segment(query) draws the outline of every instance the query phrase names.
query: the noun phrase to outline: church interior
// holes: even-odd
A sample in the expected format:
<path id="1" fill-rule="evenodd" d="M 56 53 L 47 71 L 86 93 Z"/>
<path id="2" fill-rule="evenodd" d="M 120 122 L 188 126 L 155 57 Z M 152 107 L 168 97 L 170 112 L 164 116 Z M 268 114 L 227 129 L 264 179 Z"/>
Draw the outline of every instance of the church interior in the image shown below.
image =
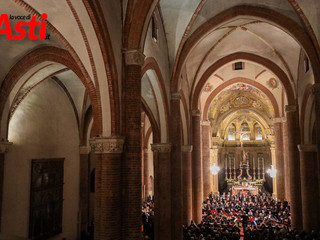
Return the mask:
<path id="1" fill-rule="evenodd" d="M 102 0 L 1 0 L 0 5 L 1 15 L 9 15 L 9 26 L 1 16 L 0 23 L 0 239 L 128 240 L 145 239 L 165 240 L 260 239 L 320 239 L 320 1 L 316 0 Z M 8 25 L 14 34 L 19 34 L 15 26 L 21 20 L 35 16 L 39 22 L 43 13 L 47 13 L 45 39 L 30 40 L 31 25 L 21 26 L 27 32 L 23 40 L 7 39 Z M 39 24 L 34 27 L 34 35 L 41 35 Z"/>

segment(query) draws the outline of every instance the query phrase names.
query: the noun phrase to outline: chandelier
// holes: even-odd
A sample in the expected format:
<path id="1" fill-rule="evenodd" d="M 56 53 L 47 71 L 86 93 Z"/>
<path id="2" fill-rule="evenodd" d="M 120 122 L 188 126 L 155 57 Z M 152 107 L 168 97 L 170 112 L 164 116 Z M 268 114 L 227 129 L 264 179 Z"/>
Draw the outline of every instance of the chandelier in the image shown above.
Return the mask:
<path id="1" fill-rule="evenodd" d="M 271 165 L 271 169 L 268 169 L 267 172 L 270 176 L 271 178 L 275 178 L 276 176 L 276 174 L 277 170 L 273 167 L 275 166 Z"/>
<path id="2" fill-rule="evenodd" d="M 216 165 L 214 162 L 213 166 L 210 167 L 210 172 L 211 170 L 212 175 L 217 175 L 220 170 L 220 168 L 221 167 L 217 166 Z"/>

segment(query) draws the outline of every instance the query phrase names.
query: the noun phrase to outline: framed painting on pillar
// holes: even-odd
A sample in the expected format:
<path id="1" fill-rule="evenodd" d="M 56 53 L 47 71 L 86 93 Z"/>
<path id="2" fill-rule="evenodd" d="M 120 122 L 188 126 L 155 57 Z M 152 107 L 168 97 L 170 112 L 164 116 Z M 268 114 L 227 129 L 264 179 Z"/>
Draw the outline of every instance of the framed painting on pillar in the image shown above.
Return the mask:
<path id="1" fill-rule="evenodd" d="M 29 231 L 29 238 L 38 240 L 50 238 L 62 232 L 62 223 L 63 201 L 63 189 L 64 167 L 64 161 L 63 157 L 58 159 L 34 159 L 31 163 L 31 176 L 30 199 Z"/>

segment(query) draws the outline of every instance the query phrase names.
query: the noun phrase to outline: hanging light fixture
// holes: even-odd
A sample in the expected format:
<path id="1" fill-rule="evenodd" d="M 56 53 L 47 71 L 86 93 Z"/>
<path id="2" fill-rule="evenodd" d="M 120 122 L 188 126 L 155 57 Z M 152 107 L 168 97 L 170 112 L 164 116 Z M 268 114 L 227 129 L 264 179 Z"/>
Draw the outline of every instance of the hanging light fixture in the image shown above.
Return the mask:
<path id="1" fill-rule="evenodd" d="M 214 162 L 213 166 L 210 166 L 210 170 L 213 175 L 217 175 L 220 170 L 220 168 L 221 167 L 217 166 L 216 165 Z"/>
<path id="2" fill-rule="evenodd" d="M 277 170 L 273 167 L 275 166 L 271 165 L 271 169 L 268 169 L 267 172 L 270 176 L 271 178 L 275 178 L 276 176 L 276 174 Z"/>

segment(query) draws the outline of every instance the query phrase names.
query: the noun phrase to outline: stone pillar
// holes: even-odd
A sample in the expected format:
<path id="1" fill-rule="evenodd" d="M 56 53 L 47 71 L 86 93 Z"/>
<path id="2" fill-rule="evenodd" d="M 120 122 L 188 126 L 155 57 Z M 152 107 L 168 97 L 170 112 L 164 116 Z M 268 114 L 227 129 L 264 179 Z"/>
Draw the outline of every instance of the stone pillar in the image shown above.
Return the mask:
<path id="1" fill-rule="evenodd" d="M 90 147 L 84 146 L 80 146 L 79 150 L 80 156 L 80 211 L 80 233 L 88 231 L 87 230 L 87 229 L 89 222 L 89 193 L 90 195 L 89 188 L 89 154 L 91 150 Z"/>
<path id="2" fill-rule="evenodd" d="M 214 163 L 217 166 L 219 166 L 218 161 L 218 156 L 219 150 L 218 146 L 213 146 L 211 150 L 211 155 L 212 163 L 212 167 Z M 214 193 L 218 193 L 219 191 L 219 185 L 218 178 L 218 174 L 216 175 L 212 175 L 212 182 L 213 188 L 212 186 L 213 192 Z M 221 169 L 221 166 L 220 167 Z"/>
<path id="3" fill-rule="evenodd" d="M 292 227 L 300 229 L 302 228 L 302 219 L 301 192 L 300 169 L 300 158 L 298 148 L 297 146 L 300 142 L 300 136 L 297 107 L 297 105 L 289 105 L 285 106 L 287 121 L 288 146 L 288 155 L 289 173 L 290 187 L 291 213 Z"/>
<path id="4" fill-rule="evenodd" d="M 303 225 L 303 229 L 309 232 L 312 230 L 318 231 L 320 222 L 319 221 L 320 209 L 319 202 L 319 192 L 318 177 L 319 167 L 317 159 L 317 145 L 299 145 L 300 157 L 301 183 L 302 207 Z"/>
<path id="5" fill-rule="evenodd" d="M 144 158 L 143 156 L 144 164 L 144 182 L 145 188 L 144 186 L 145 195 L 144 197 L 146 200 L 149 195 L 149 193 L 151 190 L 151 184 L 149 171 L 150 165 L 149 151 L 147 147 L 146 149 L 143 150 Z"/>
<path id="6" fill-rule="evenodd" d="M 283 154 L 283 143 L 282 122 L 282 118 L 274 118 L 273 121 L 275 140 L 275 159 L 276 165 L 273 166 L 277 169 L 276 179 L 277 191 L 277 196 L 278 200 L 283 201 L 284 201 L 285 197 L 285 180 Z"/>
<path id="7" fill-rule="evenodd" d="M 200 118 L 200 114 L 201 116 L 200 110 L 194 110 L 192 113 L 192 138 L 193 142 L 192 163 L 192 179 L 193 197 L 192 201 L 193 205 L 193 219 L 197 224 L 201 222 L 202 218 L 202 203 L 203 195 L 202 172 L 201 149 L 201 135 Z"/>
<path id="8" fill-rule="evenodd" d="M 212 176 L 210 169 L 210 144 L 211 130 L 210 121 L 203 121 L 201 122 L 202 134 L 202 157 L 203 185 L 203 200 L 208 198 L 209 194 L 213 191 L 212 187 L 211 178 L 212 180 L 211 174 Z"/>
<path id="9" fill-rule="evenodd" d="M 155 212 L 154 221 L 154 228 L 155 240 L 172 239 L 171 226 L 172 228 L 173 221 L 171 217 L 171 190 L 170 186 L 172 185 L 171 178 L 171 170 L 170 172 L 171 163 L 170 154 L 172 146 L 171 144 L 163 143 L 161 144 L 152 144 L 151 146 L 154 156 L 154 180 L 155 184 L 154 191 L 154 208 Z"/>
<path id="10" fill-rule="evenodd" d="M 270 146 L 271 158 L 271 164 L 274 166 L 276 166 L 276 149 L 274 145 L 273 144 Z M 277 198 L 277 176 L 276 174 L 276 178 L 272 178 L 273 188 L 273 198 Z"/>
<path id="11" fill-rule="evenodd" d="M 172 93 L 171 98 L 171 110 L 170 133 L 170 140 L 172 144 L 171 161 L 171 202 L 172 200 L 171 208 L 174 210 L 171 212 L 172 216 L 172 239 L 177 240 L 182 240 L 182 186 L 182 155 L 181 151 L 182 139 L 181 113 L 180 111 L 181 93 Z"/>
<path id="12" fill-rule="evenodd" d="M 0 142 L 0 227 L 1 225 L 2 208 L 3 194 L 3 190 L 4 172 L 4 168 L 5 154 L 8 153 L 13 143 L 11 142 Z"/>
<path id="13" fill-rule="evenodd" d="M 141 170 L 142 165 L 141 154 L 141 104 L 141 68 L 144 63 L 145 56 L 138 50 L 129 50 L 124 52 L 125 62 L 125 78 L 122 85 L 123 87 L 122 101 L 123 125 L 123 134 L 126 140 L 124 147 L 124 155 L 122 163 L 122 202 L 121 206 L 122 214 L 121 219 L 122 231 L 122 235 L 121 239 L 126 240 L 139 239 L 142 237 L 141 228 L 141 212 L 142 192 L 141 187 L 142 183 Z"/>
<path id="14" fill-rule="evenodd" d="M 284 176 L 285 184 L 285 200 L 289 201 L 290 203 L 290 184 L 289 173 L 289 169 L 288 150 L 288 141 L 287 126 L 286 128 L 287 124 L 286 118 L 283 118 L 282 133 L 283 131 L 283 152 L 284 168 L 284 172 L 285 178 Z"/>
<path id="15" fill-rule="evenodd" d="M 183 166 L 183 224 L 185 225 L 189 225 L 192 219 L 192 169 L 191 165 L 192 155 L 192 145 L 185 145 L 183 146 L 182 147 L 182 158 L 184 159 Z"/>
<path id="16" fill-rule="evenodd" d="M 90 140 L 91 149 L 93 153 L 95 153 L 96 164 L 95 177 L 95 221 L 94 238 L 98 240 L 121 239 L 121 218 L 120 214 L 121 204 L 121 158 L 122 156 L 124 139 L 120 137 L 98 137 Z M 141 211 L 141 206 L 139 210 Z"/>

